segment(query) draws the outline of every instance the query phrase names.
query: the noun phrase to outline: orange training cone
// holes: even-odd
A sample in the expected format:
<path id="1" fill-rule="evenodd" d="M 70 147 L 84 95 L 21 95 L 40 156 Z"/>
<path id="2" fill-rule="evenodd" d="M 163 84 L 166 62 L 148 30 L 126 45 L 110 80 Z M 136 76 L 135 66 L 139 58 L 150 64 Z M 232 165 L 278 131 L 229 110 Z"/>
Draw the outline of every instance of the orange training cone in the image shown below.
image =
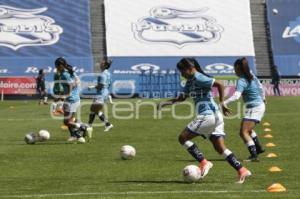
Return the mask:
<path id="1" fill-rule="evenodd" d="M 275 183 L 273 184 L 269 187 L 267 189 L 268 192 L 285 192 L 286 190 L 286 188 L 282 185 L 279 183 Z"/>
<path id="2" fill-rule="evenodd" d="M 270 153 L 265 156 L 269 158 L 278 157 L 278 155 L 274 153 Z"/>
<path id="3" fill-rule="evenodd" d="M 280 172 L 283 170 L 279 168 L 280 167 L 274 166 L 270 168 L 269 171 L 272 172 Z"/>
<path id="4" fill-rule="evenodd" d="M 64 125 L 62 125 L 61 128 L 63 130 L 68 130 L 68 126 Z"/>
<path id="5" fill-rule="evenodd" d="M 269 143 L 268 143 L 264 146 L 269 147 L 273 147 L 277 146 L 273 143 L 271 142 Z"/>
<path id="6" fill-rule="evenodd" d="M 269 126 L 272 125 L 268 122 L 265 122 L 264 121 L 263 126 Z"/>
<path id="7" fill-rule="evenodd" d="M 265 128 L 264 131 L 266 132 L 270 132 L 273 131 L 269 128 Z"/>
<path id="8" fill-rule="evenodd" d="M 274 137 L 270 134 L 267 134 L 263 137 L 266 138 L 272 138 Z"/>

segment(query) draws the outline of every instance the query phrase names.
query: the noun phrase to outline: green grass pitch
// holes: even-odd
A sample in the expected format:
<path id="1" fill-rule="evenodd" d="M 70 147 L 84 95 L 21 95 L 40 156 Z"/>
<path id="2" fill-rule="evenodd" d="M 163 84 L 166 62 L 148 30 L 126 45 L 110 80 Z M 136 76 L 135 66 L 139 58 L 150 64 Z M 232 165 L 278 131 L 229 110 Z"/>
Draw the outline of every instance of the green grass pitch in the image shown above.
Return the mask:
<path id="1" fill-rule="evenodd" d="M 68 198 L 76 199 L 97 198 L 136 198 L 140 199 L 149 198 L 162 198 L 166 199 L 183 198 L 231 198 L 255 199 L 280 198 L 300 198 L 299 182 L 300 176 L 299 167 L 300 157 L 299 153 L 300 135 L 299 126 L 300 122 L 300 97 L 269 97 L 264 121 L 270 122 L 272 131 L 273 139 L 261 138 L 264 134 L 262 125 L 257 126 L 256 131 L 264 145 L 268 142 L 276 143 L 276 147 L 270 148 L 260 157 L 261 162 L 243 164 L 252 171 L 253 176 L 241 185 L 235 184 L 237 173 L 213 149 L 209 142 L 198 137 L 194 140 L 204 153 L 206 157 L 214 163 L 214 167 L 201 183 L 187 184 L 183 182 L 181 173 L 183 168 L 189 164 L 197 164 L 194 160 L 178 142 L 177 137 L 180 132 L 191 119 L 177 120 L 173 119 L 170 112 L 165 111 L 161 120 L 154 119 L 152 106 L 141 106 L 139 119 L 122 120 L 113 118 L 110 111 L 110 118 L 115 127 L 110 133 L 103 132 L 103 127 L 95 127 L 92 141 L 85 144 L 72 144 L 66 143 L 68 132 L 60 129 L 62 122 L 58 120 L 52 120 L 49 116 L 49 106 L 39 106 L 37 101 L 0 101 L 0 198 L 53 198 L 57 199 Z M 248 157 L 248 152 L 238 135 L 240 119 L 226 119 L 225 124 L 227 145 L 240 159 Z M 30 145 L 25 144 L 23 140 L 25 134 L 32 131 L 36 132 L 41 129 L 47 129 L 51 134 L 51 139 L 47 142 Z M 119 152 L 121 146 L 127 144 L 134 146 L 137 151 L 137 155 L 133 160 L 125 161 L 120 159 Z M 264 190 L 273 183 L 281 183 L 287 188 L 287 192 L 281 193 L 268 193 Z M 176 115 L 183 115 L 187 113 L 187 106 L 177 106 Z M 267 170 L 272 166 L 279 166 L 284 171 L 277 173 L 271 173 Z M 87 121 L 89 106 L 84 106 L 82 113 L 83 121 Z M 117 114 L 126 116 L 137 113 L 124 110 Z M 264 157 L 270 152 L 278 154 L 278 158 L 268 158 Z M 128 100 L 135 104 L 137 100 Z M 100 123 L 97 118 L 95 123 Z"/>

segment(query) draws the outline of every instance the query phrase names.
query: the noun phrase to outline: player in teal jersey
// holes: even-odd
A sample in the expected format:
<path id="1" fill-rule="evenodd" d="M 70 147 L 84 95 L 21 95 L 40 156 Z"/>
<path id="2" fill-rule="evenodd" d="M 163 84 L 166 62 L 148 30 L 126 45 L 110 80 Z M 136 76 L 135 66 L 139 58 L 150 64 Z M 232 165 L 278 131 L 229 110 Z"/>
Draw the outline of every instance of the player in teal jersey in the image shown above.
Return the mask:
<path id="1" fill-rule="evenodd" d="M 93 85 L 88 88 L 91 89 L 96 89 L 96 95 L 90 108 L 89 120 L 89 124 L 91 127 L 93 123 L 96 115 L 98 115 L 99 119 L 105 124 L 105 130 L 103 131 L 109 131 L 113 126 L 108 120 L 104 113 L 103 114 L 104 103 L 108 101 L 110 96 L 109 91 L 109 90 L 111 83 L 111 75 L 108 69 L 110 68 L 112 61 L 107 59 L 104 59 L 101 63 L 100 68 L 101 66 L 101 74 L 98 76 L 97 81 L 97 85 Z"/>
<path id="2" fill-rule="evenodd" d="M 206 160 L 204 156 L 195 143 L 191 141 L 194 137 L 201 136 L 210 139 L 216 151 L 224 156 L 224 157 L 232 167 L 238 171 L 239 177 L 238 183 L 243 183 L 246 177 L 250 176 L 251 172 L 244 167 L 242 165 L 231 151 L 225 146 L 224 139 L 225 138 L 223 117 L 216 103 L 215 103 L 211 93 L 212 87 L 217 87 L 219 94 L 219 100 L 222 104 L 224 96 L 224 88 L 223 84 L 204 73 L 199 64 L 194 58 L 183 58 L 178 62 L 177 67 L 183 77 L 188 79 L 184 88 L 184 92 L 174 99 L 165 102 L 161 102 L 158 106 L 159 109 L 167 105 L 171 105 L 177 102 L 182 102 L 189 96 L 193 98 L 195 104 L 197 115 L 195 119 L 186 126 L 181 133 L 178 138 L 181 145 L 183 145 L 192 156 L 198 161 L 201 172 L 201 176 L 203 177 L 208 174 L 213 165 L 210 161 Z M 222 106 L 224 114 L 228 114 L 228 109 L 224 106 Z"/>
<path id="3" fill-rule="evenodd" d="M 254 129 L 256 125 L 261 121 L 264 115 L 265 109 L 265 97 L 262 85 L 254 74 L 250 70 L 247 59 L 245 58 L 240 58 L 235 61 L 234 66 L 236 74 L 239 78 L 237 82 L 236 91 L 233 95 L 224 102 L 224 106 L 226 106 L 230 103 L 237 100 L 242 96 L 245 104 L 246 108 L 245 114 L 242 120 L 240 130 L 240 135 L 244 142 L 247 146 L 250 153 L 250 157 L 244 161 L 258 161 L 258 154 L 262 153 L 265 151 L 261 145 Z"/>
<path id="4" fill-rule="evenodd" d="M 55 61 L 55 65 L 57 70 L 60 74 L 60 80 L 62 84 L 65 101 L 63 105 L 64 113 L 64 124 L 68 127 L 70 134 L 68 141 L 77 141 L 81 143 L 85 143 L 85 137 L 90 138 L 92 132 L 88 125 L 79 122 L 76 118 L 76 114 L 78 107 L 79 109 L 80 104 L 79 85 L 80 81 L 78 77 L 71 66 L 67 63 L 65 59 L 60 57 Z"/>

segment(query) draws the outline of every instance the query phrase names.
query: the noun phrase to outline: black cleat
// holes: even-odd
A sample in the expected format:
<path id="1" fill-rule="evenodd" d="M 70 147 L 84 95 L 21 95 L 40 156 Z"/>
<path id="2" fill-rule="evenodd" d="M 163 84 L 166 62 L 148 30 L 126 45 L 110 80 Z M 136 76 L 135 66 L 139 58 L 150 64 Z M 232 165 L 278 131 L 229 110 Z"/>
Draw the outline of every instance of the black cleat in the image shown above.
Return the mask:
<path id="1" fill-rule="evenodd" d="M 259 161 L 258 157 L 250 156 L 246 159 L 242 161 L 247 162 L 259 162 Z"/>

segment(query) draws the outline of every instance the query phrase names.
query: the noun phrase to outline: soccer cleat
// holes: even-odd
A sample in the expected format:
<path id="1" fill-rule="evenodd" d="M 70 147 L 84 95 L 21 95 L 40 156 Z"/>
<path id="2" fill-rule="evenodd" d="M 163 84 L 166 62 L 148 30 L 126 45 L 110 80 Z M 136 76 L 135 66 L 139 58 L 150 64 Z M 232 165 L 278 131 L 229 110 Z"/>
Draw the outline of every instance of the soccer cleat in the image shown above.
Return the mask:
<path id="1" fill-rule="evenodd" d="M 69 142 L 73 142 L 77 141 L 77 138 L 73 136 L 69 137 L 67 141 Z"/>
<path id="2" fill-rule="evenodd" d="M 104 132 L 108 132 L 112 127 L 113 129 L 113 125 L 111 123 L 109 126 L 105 126 Z"/>
<path id="3" fill-rule="evenodd" d="M 255 157 L 250 155 L 247 159 L 243 160 L 245 162 L 259 162 L 259 161 L 258 157 Z"/>
<path id="4" fill-rule="evenodd" d="M 205 160 L 204 160 L 200 163 L 199 167 L 201 172 L 201 178 L 203 178 L 207 175 L 209 171 L 213 166 L 212 162 Z"/>
<path id="5" fill-rule="evenodd" d="M 82 144 L 86 142 L 85 138 L 83 137 L 81 137 L 77 139 L 77 142 L 82 143 Z"/>
<path id="6" fill-rule="evenodd" d="M 257 148 L 257 153 L 258 155 L 265 152 L 265 149 L 261 148 Z"/>
<path id="7" fill-rule="evenodd" d="M 239 179 L 237 182 L 239 184 L 243 184 L 246 178 L 246 177 L 250 177 L 252 175 L 251 173 L 247 168 L 243 167 L 238 171 Z"/>

